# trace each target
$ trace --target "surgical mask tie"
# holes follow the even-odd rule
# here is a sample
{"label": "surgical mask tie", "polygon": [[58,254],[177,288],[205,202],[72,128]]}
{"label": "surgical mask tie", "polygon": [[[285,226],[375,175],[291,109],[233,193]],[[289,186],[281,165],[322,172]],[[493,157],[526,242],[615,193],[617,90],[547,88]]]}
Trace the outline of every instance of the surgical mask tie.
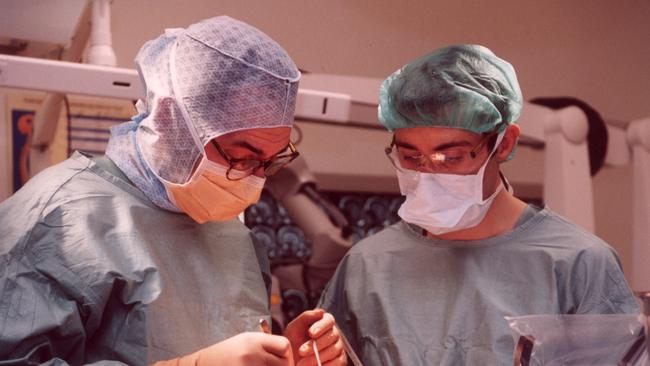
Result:
{"label": "surgical mask tie", "polygon": [[483,199],[483,183],[486,166],[501,142],[506,131],[499,133],[494,147],[485,162],[476,174],[465,175],[426,173],[409,170],[397,171],[397,175],[401,193],[406,196],[406,200],[399,209],[398,214],[404,221],[420,226],[432,234],[437,235],[460,230],[476,226],[481,222],[489,210],[494,199],[505,186],[501,183],[490,197]]}
{"label": "surgical mask tie", "polygon": [[252,175],[237,181],[233,181],[226,178],[227,167],[213,162],[203,156],[202,161],[187,183],[181,184],[175,184],[167,182],[163,182],[171,201],[180,209],[200,224],[210,221],[225,221],[233,219],[248,207],[259,200],[265,179]]}

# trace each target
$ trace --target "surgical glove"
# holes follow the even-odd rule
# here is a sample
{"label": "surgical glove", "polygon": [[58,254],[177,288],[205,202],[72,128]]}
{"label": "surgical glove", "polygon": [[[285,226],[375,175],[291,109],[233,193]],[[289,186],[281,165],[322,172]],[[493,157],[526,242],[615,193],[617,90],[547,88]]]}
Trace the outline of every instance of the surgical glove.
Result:
{"label": "surgical glove", "polygon": [[189,355],[170,360],[157,362],[154,366],[254,366],[258,365],[271,366],[294,366],[292,350],[289,341],[285,337],[260,333],[247,332],[239,334]]}
{"label": "surgical glove", "polygon": [[340,336],[336,327],[334,317],[330,314],[321,309],[318,309],[304,312],[291,322],[287,326],[284,334],[291,343],[293,354],[296,360],[296,366],[317,366],[318,364],[313,349],[313,344],[315,341],[319,354],[321,364],[329,366],[343,366],[347,365],[347,359]]}

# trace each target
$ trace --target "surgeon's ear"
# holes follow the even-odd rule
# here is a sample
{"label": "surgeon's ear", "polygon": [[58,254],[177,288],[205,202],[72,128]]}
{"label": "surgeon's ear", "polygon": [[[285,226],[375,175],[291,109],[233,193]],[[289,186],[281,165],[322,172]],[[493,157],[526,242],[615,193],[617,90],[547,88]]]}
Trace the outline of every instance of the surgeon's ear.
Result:
{"label": "surgeon's ear", "polygon": [[505,134],[501,142],[496,151],[496,156],[499,162],[503,162],[507,160],[513,150],[516,146],[520,132],[520,127],[515,124],[510,124],[506,129]]}

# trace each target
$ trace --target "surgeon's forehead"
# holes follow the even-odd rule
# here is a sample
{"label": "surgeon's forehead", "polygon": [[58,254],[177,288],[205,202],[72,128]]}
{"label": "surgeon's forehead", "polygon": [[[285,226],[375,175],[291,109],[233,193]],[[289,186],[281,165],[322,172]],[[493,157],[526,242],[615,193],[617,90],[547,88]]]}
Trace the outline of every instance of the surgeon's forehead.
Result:
{"label": "surgeon's forehead", "polygon": [[481,135],[467,130],[457,128],[437,127],[430,127],[421,127],[403,128],[395,130],[395,143],[399,146],[420,148],[435,149],[441,146],[452,145],[472,145],[480,141]]}
{"label": "surgeon's forehead", "polygon": [[236,131],[222,135],[217,138],[220,142],[243,141],[262,141],[272,143],[287,141],[291,132],[291,128],[287,126],[279,126],[281,127],[263,128],[255,128]]}
{"label": "surgeon's forehead", "polygon": [[288,144],[291,131],[290,127],[281,126],[283,127],[263,128],[256,128],[237,131],[233,132],[217,137],[216,141],[224,147],[238,148],[246,148],[260,155],[272,155],[283,149]]}

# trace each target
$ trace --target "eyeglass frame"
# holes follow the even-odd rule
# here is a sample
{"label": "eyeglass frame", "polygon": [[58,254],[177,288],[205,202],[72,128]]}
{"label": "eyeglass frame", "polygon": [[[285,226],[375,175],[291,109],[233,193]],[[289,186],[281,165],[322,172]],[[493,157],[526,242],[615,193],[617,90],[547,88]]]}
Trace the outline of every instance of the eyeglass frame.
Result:
{"label": "eyeglass frame", "polygon": [[[297,158],[300,154],[293,143],[290,141],[283,151],[286,151],[287,147],[291,152],[285,154],[281,153],[275,155],[267,159],[262,160],[258,159],[239,159],[230,157],[215,140],[211,140],[211,142],[221,157],[225,159],[228,164],[228,169],[226,173],[226,177],[228,180],[235,181],[243,179],[249,176],[262,167],[266,177],[271,176]],[[247,171],[242,171],[234,168],[232,165],[243,161],[256,161],[258,162],[257,166]],[[289,157],[290,158],[275,170],[268,172],[267,170],[277,159]],[[248,172],[248,174],[235,178],[230,178],[230,172],[233,170],[244,173]]]}
{"label": "eyeglass frame", "polygon": [[[469,151],[469,155],[471,159],[475,159],[478,155],[478,153],[482,150],[486,143],[488,143],[491,138],[493,138],[499,134],[500,126],[499,124],[495,129],[488,133],[484,135],[474,147]],[[401,172],[403,171],[401,167],[397,164],[391,156],[391,154],[393,151],[393,147],[396,147],[395,136],[393,133],[392,139],[390,145],[385,147],[384,151],[387,157],[395,168]],[[420,167],[424,166],[427,161],[431,162],[429,156],[434,155],[443,156],[444,158],[444,153],[435,153],[430,155],[422,154],[418,163],[416,170],[419,171]]]}

